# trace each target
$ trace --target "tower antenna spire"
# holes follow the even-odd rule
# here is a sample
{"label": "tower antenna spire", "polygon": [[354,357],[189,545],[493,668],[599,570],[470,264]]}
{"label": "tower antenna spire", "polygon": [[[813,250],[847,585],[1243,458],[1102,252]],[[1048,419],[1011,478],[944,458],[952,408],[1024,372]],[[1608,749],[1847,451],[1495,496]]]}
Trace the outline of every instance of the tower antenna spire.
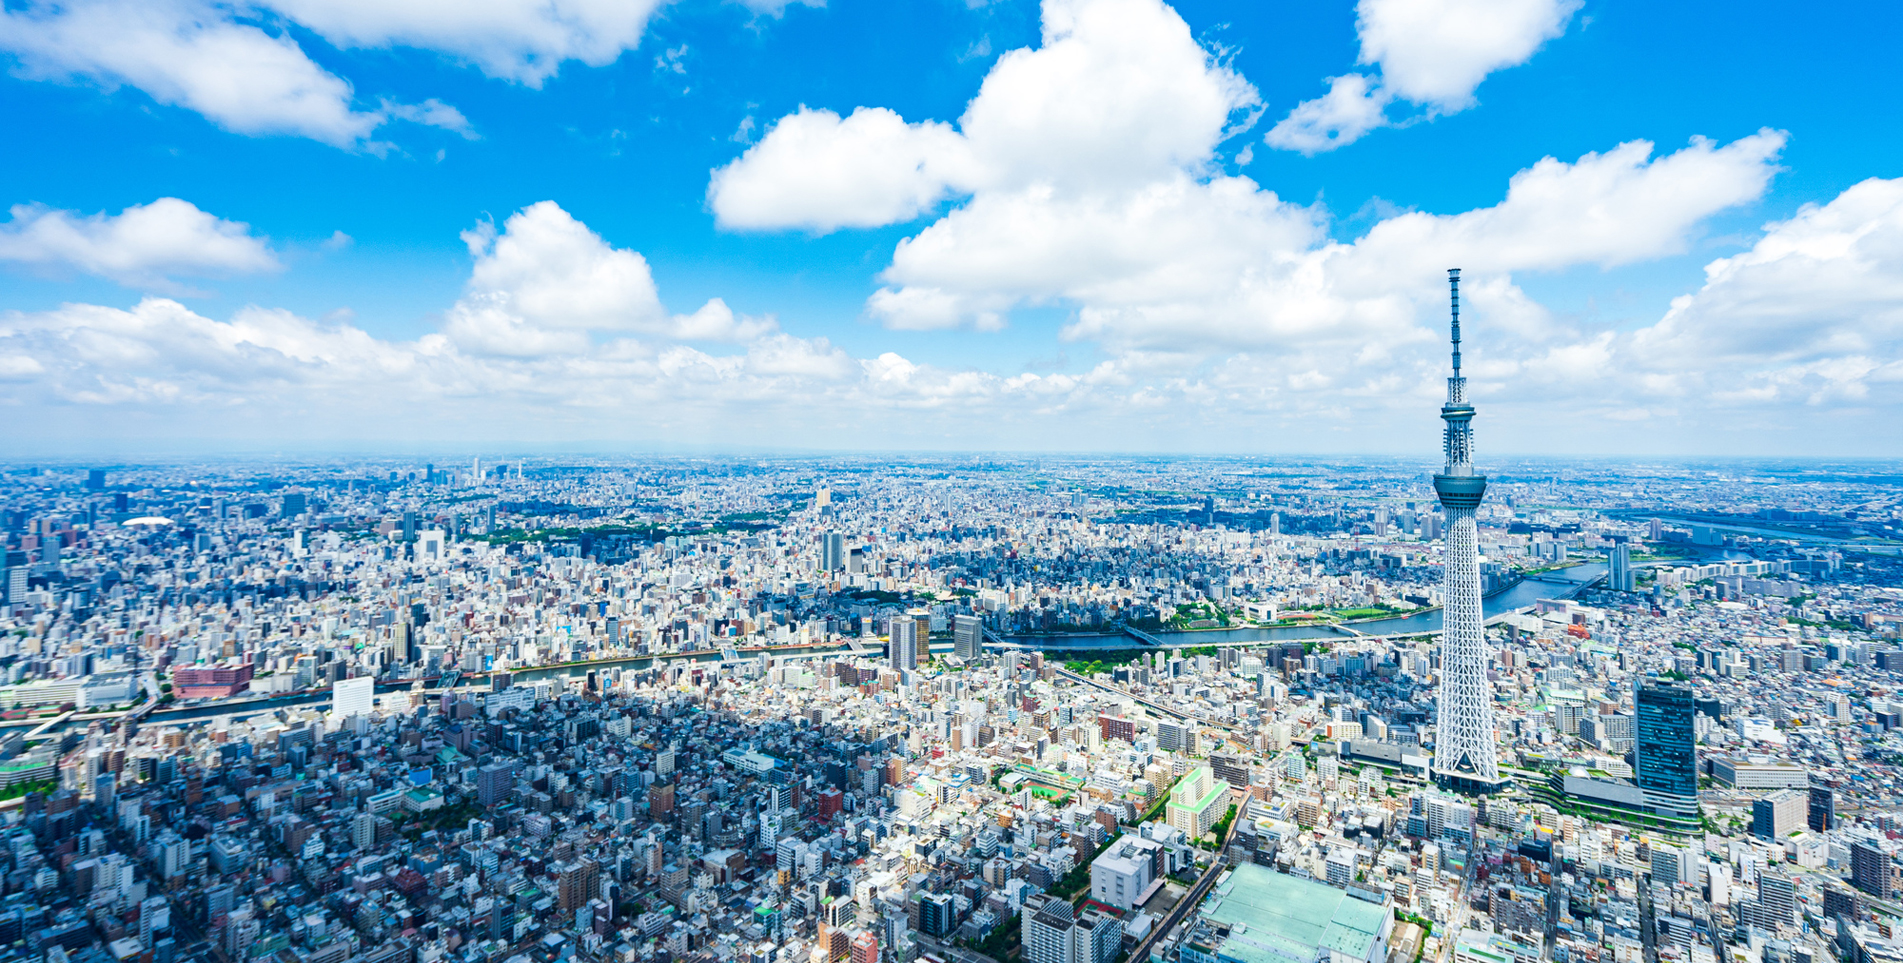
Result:
{"label": "tower antenna spire", "polygon": [[1448,269],[1451,297],[1451,331],[1453,376],[1457,378],[1461,376],[1461,344],[1459,286],[1460,268]]}

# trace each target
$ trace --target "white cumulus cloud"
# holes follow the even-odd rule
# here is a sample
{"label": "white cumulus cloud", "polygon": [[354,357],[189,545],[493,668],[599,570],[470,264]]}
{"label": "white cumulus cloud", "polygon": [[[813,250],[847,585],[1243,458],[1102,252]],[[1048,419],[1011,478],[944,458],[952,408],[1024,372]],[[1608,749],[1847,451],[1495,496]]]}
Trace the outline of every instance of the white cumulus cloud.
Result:
{"label": "white cumulus cloud", "polygon": [[[887,353],[875,359],[856,359],[827,340],[763,332],[724,354],[672,342],[613,337],[584,351],[494,352],[436,332],[408,342],[379,339],[352,325],[314,322],[283,311],[249,307],[222,321],[200,315],[173,300],[149,297],[128,308],[72,303],[47,312],[0,312],[0,406],[11,410],[14,444],[64,444],[79,436],[95,447],[132,443],[143,448],[199,437],[274,439],[278,443],[363,445],[380,441],[413,441],[419,431],[437,438],[717,442],[780,446],[846,437],[915,443],[924,427],[969,438],[974,414],[995,413],[983,427],[987,433],[1005,421],[1026,422],[1037,405],[1118,406],[1117,398],[1092,396],[1094,378],[1016,376],[940,368]],[[283,433],[287,422],[298,425],[294,438]],[[580,332],[540,332],[558,338]]]}
{"label": "white cumulus cloud", "polygon": [[1827,204],[1807,207],[1788,220],[1767,225],[1764,236],[1745,252],[1709,263],[1703,288],[1676,300],[1658,324],[1635,332],[1625,344],[1625,360],[1653,375],[1649,381],[1663,396],[1705,390],[1740,400],[1820,403],[1829,400],[1862,399],[1880,387],[1885,405],[1903,400],[1903,204],[1903,180],[1868,179],[1848,189]]}
{"label": "white cumulus cloud", "polygon": [[593,345],[589,331],[622,332],[689,340],[745,340],[776,329],[773,320],[737,317],[722,300],[714,299],[692,314],[671,317],[663,307],[647,260],[636,251],[615,248],[551,200],[530,205],[506,219],[501,232],[487,222],[461,235],[475,260],[466,295],[448,311],[445,333],[469,350],[499,355],[526,356],[581,353]]}
{"label": "white cumulus cloud", "polygon": [[1361,45],[1360,64],[1380,66],[1383,83],[1398,96],[1448,112],[1470,106],[1474,91],[1489,73],[1526,62],[1543,44],[1562,35],[1583,0],[1361,0],[1357,7],[1357,30]]}
{"label": "white cumulus cloud", "polygon": [[709,189],[709,200],[720,226],[732,229],[776,229],[796,226],[826,233],[841,227],[869,227],[910,220],[940,201],[955,182],[969,182],[970,158],[966,143],[949,125],[937,123],[907,124],[898,114],[883,108],[860,108],[844,119],[831,111],[803,109],[778,121],[764,138],[736,161],[714,172]]}
{"label": "white cumulus cloud", "polygon": [[473,64],[490,76],[538,87],[571,59],[593,67],[608,64],[637,45],[660,0],[353,0],[257,0],[263,5],[314,31],[338,47],[411,47],[443,53]]}
{"label": "white cumulus cloud", "polygon": [[253,234],[247,224],[220,219],[182,199],[166,197],[145,205],[134,205],[115,215],[103,213],[87,215],[30,204],[13,206],[10,221],[0,225],[0,261],[76,270],[132,286],[163,289],[174,287],[173,275],[214,276],[276,271],[281,265],[265,238]]}
{"label": "white cumulus cloud", "polygon": [[295,135],[350,149],[384,150],[369,137],[388,120],[401,120],[445,129],[473,138],[472,124],[457,108],[432,97],[415,104],[384,96],[375,107],[359,106],[352,83],[316,63],[286,31],[294,23],[340,48],[411,47],[473,65],[489,76],[538,88],[568,61],[602,67],[638,45],[647,23],[663,0],[238,0],[24,0],[0,10],[0,50],[12,56],[15,74],[29,79],[136,88],[158,102],[196,112],[221,128],[244,135]]}
{"label": "white cumulus cloud", "polygon": [[[787,118],[741,159],[715,173],[709,195],[725,223],[821,229],[902,221],[954,196],[949,211],[898,246],[866,311],[891,329],[999,328],[1014,307],[1060,304],[1076,309],[1067,337],[1099,341],[1119,352],[1186,361],[1228,346],[1320,347],[1373,339],[1370,360],[1430,334],[1415,324],[1446,266],[1469,265],[1488,296],[1525,331],[1551,325],[1507,280],[1514,271],[1617,265],[1684,252],[1709,216],[1762,196],[1785,137],[1769,130],[1722,146],[1701,139],[1662,158],[1638,141],[1569,161],[1542,159],[1511,179],[1501,204],[1456,215],[1403,214],[1385,219],[1354,245],[1328,241],[1326,212],[1289,203],[1246,177],[1223,176],[1211,162],[1235,118],[1255,102],[1253,89],[1199,46],[1173,11],[1156,0],[1055,0],[1045,5],[1045,46],[1001,57],[954,130],[938,124],[907,124],[891,111],[864,106],[846,118],[806,110]],[[1348,103],[1375,96],[1359,78],[1337,82]],[[1104,121],[1086,130],[1054,105]],[[1338,354],[1315,365],[1328,373],[1346,357]],[[1168,97],[1145,97],[1138,89],[1171,90]],[[1112,90],[1099,113],[1094,96]]]}
{"label": "white cumulus cloud", "polygon": [[14,55],[17,75],[40,80],[86,80],[105,87],[134,86],[160,103],[195,111],[221,127],[242,134],[291,134],[345,147],[358,145],[383,121],[379,113],[354,109],[351,84],[314,63],[292,39],[231,18],[230,8],[186,0],[36,0],[24,6],[0,10],[0,49]]}
{"label": "white cumulus cloud", "polygon": [[1208,162],[1212,143],[1259,102],[1255,89],[1200,46],[1176,12],[1156,0],[1046,0],[1041,46],[1010,51],[997,60],[957,125],[906,121],[887,108],[860,108],[844,119],[829,111],[804,109],[783,119],[741,157],[713,174],[709,201],[724,226],[743,228],[802,228],[819,231],[902,222],[923,213],[945,197],[995,189],[1100,188],[1136,185]]}
{"label": "white cumulus cloud", "polygon": [[[1244,254],[1206,274],[1175,278],[1169,269],[1125,292],[1111,271],[1074,270],[1069,281],[1099,300],[1078,315],[1112,355],[1087,370],[1032,373],[945,367],[889,349],[857,356],[826,340],[760,328],[720,347],[678,341],[735,323],[719,299],[684,317],[649,307],[642,331],[602,304],[646,302],[631,262],[554,206],[522,211],[486,238],[473,231],[482,280],[444,317],[444,330],[411,340],[383,339],[349,323],[311,321],[285,311],[249,306],[220,321],[156,296],[122,307],[70,303],[50,311],[0,313],[0,407],[8,408],[13,443],[160,444],[197,437],[281,439],[287,422],[307,444],[361,444],[418,437],[892,447],[1305,450],[1418,444],[1430,455],[1445,355],[1443,263],[1412,264],[1384,242],[1355,245],[1314,241],[1276,266]],[[1873,179],[1767,226],[1747,250],[1709,262],[1705,282],[1648,325],[1592,325],[1548,313],[1503,273],[1467,268],[1468,368],[1481,409],[1483,450],[1882,452],[1903,447],[1892,413],[1903,398],[1903,180]],[[1617,211],[1697,168],[1709,180],[1762,146],[1748,139],[1727,146],[1699,145],[1653,159],[1628,147],[1552,166],[1547,175]],[[1479,229],[1546,202],[1520,178],[1496,206],[1409,226],[1420,241],[1483,260],[1525,245],[1522,270],[1617,260],[1590,230],[1569,251],[1515,228],[1481,239]],[[455,310],[483,313],[504,329],[492,345],[455,330]],[[1247,218],[1262,192],[1228,182],[1234,218]],[[595,292],[577,302],[530,295],[556,280]],[[1304,230],[1295,208],[1272,207],[1294,238]],[[1142,286],[1178,284],[1170,298],[1143,299]],[[1234,289],[1196,299],[1188,292],[1207,283]],[[1653,228],[1653,251],[1678,243]],[[1429,277],[1381,280],[1384,273],[1420,271]],[[1104,211],[1128,222],[1141,210]]]}
{"label": "white cumulus cloud", "polygon": [[1390,271],[1409,263],[1424,272],[1429,264],[1485,263],[1490,271],[1551,270],[1585,263],[1608,267],[1684,252],[1698,225],[1711,215],[1758,198],[1768,185],[1787,135],[1765,129],[1723,146],[1701,137],[1679,151],[1655,159],[1651,142],[1630,141],[1602,154],[1590,152],[1571,164],[1548,156],[1512,177],[1503,203],[1455,215],[1401,214],[1378,223],[1355,247],[1361,255],[1374,259],[1374,270]]}
{"label": "white cumulus cloud", "polygon": [[1327,95],[1301,103],[1266,135],[1269,146],[1312,154],[1341,147],[1388,123],[1387,106],[1399,98],[1425,107],[1430,115],[1457,112],[1473,105],[1475,88],[1492,72],[1526,63],[1546,42],[1562,35],[1583,0],[1360,0],[1357,6],[1358,63],[1380,69],[1376,77],[1352,74],[1334,78]]}
{"label": "white cumulus cloud", "polygon": [[1350,143],[1369,131],[1388,123],[1385,110],[1393,95],[1366,75],[1352,73],[1332,78],[1329,92],[1322,97],[1303,102],[1264,136],[1270,146],[1311,155]]}
{"label": "white cumulus cloud", "polygon": [[[1758,202],[1775,176],[1787,135],[1769,129],[1723,144],[1699,137],[1674,150],[1635,140],[1576,157],[1536,159],[1503,184],[1498,203],[1457,213],[1392,213],[1353,242],[1331,240],[1326,210],[1290,203],[1248,178],[1225,175],[1210,162],[1231,128],[1216,122],[1181,127],[1161,151],[1140,122],[1148,116],[1132,108],[1120,129],[1128,144],[1099,141],[1084,155],[1049,150],[1038,123],[991,135],[972,120],[1004,89],[1021,105],[1058,101],[1082,73],[1037,65],[1048,47],[1008,55],[1017,72],[988,77],[954,132],[879,114],[888,145],[939,136],[950,146],[936,154],[915,149],[910,200],[895,203],[887,181],[849,179],[840,204],[904,217],[947,204],[929,224],[898,243],[866,312],[893,330],[998,329],[1018,307],[1056,306],[1072,312],[1061,336],[1097,345],[1124,383],[1114,394],[1125,410],[1184,411],[1184,405],[1291,414],[1346,424],[1369,411],[1433,402],[1445,373],[1445,268],[1465,267],[1469,314],[1479,346],[1468,353],[1477,393],[1490,397],[1564,397],[1601,425],[1632,418],[1696,420],[1704,409],[1682,403],[1692,395],[1727,404],[1799,392],[1823,405],[1872,397],[1900,371],[1887,331],[1897,270],[1885,263],[1888,192],[1871,185],[1771,229],[1758,248],[1714,264],[1711,281],[1655,326],[1614,330],[1553,312],[1519,286],[1520,274],[1610,270],[1694,251],[1713,216]],[[1754,326],[1750,315],[1717,311],[1736,291],[1747,305],[1777,304],[1741,279],[1768,278],[1797,251],[1839,251],[1838,257],[1808,274],[1832,289],[1840,323],[1807,328],[1775,310]],[[1151,29],[1163,54],[1130,57],[1132,77],[1200,74],[1229,116],[1248,104],[1242,81],[1167,30]],[[1756,328],[1804,346],[1784,359],[1754,343],[1733,395],[1721,390],[1715,360]],[[1129,13],[1130,3],[1106,2],[1094,14],[1087,3],[1047,5],[1046,34],[1085,47],[1100,33],[1062,30],[1067,18]],[[842,148],[849,123],[830,116],[799,145],[809,158]],[[903,377],[912,361],[871,360],[876,384]],[[1358,81],[1341,88],[1350,103],[1387,96]],[[728,173],[762,174],[763,151],[726,168]],[[789,215],[762,223],[829,228],[814,215]],[[1065,48],[1064,63],[1096,63],[1097,52]],[[1074,386],[1103,400],[1111,381]],[[1041,379],[1038,392],[1056,391],[1064,375]],[[1037,161],[999,161],[1034,153]]]}

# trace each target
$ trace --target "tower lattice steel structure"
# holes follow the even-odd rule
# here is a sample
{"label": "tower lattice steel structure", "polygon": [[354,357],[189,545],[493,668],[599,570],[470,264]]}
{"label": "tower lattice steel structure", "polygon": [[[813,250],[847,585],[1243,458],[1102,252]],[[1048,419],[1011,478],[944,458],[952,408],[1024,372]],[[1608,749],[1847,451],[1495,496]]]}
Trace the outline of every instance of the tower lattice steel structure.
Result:
{"label": "tower lattice steel structure", "polygon": [[1450,269],[1452,358],[1447,397],[1443,406],[1445,466],[1433,481],[1445,518],[1443,633],[1436,740],[1433,768],[1436,781],[1462,791],[1490,792],[1501,786],[1495,741],[1491,685],[1487,677],[1476,511],[1486,491],[1486,476],[1476,473],[1472,462],[1472,420],[1476,411],[1466,396],[1466,382],[1461,372],[1461,340],[1458,291],[1459,269]]}

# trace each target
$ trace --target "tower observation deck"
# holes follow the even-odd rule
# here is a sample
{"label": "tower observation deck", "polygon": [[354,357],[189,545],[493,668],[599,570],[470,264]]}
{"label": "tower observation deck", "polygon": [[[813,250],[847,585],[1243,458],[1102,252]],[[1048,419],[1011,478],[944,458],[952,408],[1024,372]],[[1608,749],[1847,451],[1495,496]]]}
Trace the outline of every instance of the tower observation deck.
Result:
{"label": "tower observation deck", "polygon": [[1501,788],[1495,739],[1492,689],[1487,674],[1487,655],[1483,624],[1476,511],[1485,494],[1487,478],[1475,471],[1472,460],[1472,421],[1476,410],[1466,397],[1466,382],[1461,371],[1461,339],[1458,290],[1459,269],[1450,269],[1452,370],[1441,415],[1444,421],[1444,469],[1432,479],[1445,517],[1443,632],[1433,775],[1437,783],[1461,792],[1488,793]]}

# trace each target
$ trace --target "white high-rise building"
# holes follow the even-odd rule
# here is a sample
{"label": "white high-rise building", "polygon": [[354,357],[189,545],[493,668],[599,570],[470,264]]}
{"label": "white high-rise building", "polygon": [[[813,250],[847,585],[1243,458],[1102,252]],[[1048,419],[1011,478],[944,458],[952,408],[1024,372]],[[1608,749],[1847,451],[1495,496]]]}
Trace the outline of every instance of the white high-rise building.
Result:
{"label": "white high-rise building", "polygon": [[1492,792],[1500,786],[1494,731],[1492,691],[1486,668],[1488,654],[1484,636],[1476,511],[1486,491],[1486,476],[1474,472],[1471,423],[1476,411],[1466,397],[1466,385],[1461,369],[1458,287],[1459,269],[1448,271],[1452,296],[1452,374],[1448,380],[1447,402],[1443,405],[1445,469],[1433,479],[1445,519],[1443,632],[1433,773],[1438,782],[1463,791]]}
{"label": "white high-rise building", "polygon": [[1021,916],[1021,936],[1022,956],[1025,963],[1111,963],[1121,945],[1121,926],[1113,917],[1090,908],[1078,914],[1067,901],[1039,893],[1026,899]]}
{"label": "white high-rise building", "polygon": [[782,828],[781,802],[781,789],[777,786],[769,786],[762,811],[758,836],[760,848],[769,851],[774,851],[779,841],[779,834]]}
{"label": "white high-rise building", "polygon": [[372,710],[374,691],[374,678],[367,676],[337,680],[333,685],[332,719],[340,723],[354,715],[369,715]]}
{"label": "white high-rise building", "polygon": [[892,667],[902,671],[913,671],[917,669],[919,644],[918,639],[918,623],[911,615],[900,615],[893,617],[890,623],[889,654]]}
{"label": "white high-rise building", "polygon": [[159,936],[171,928],[169,903],[164,896],[157,895],[146,898],[140,905],[139,912],[140,944],[149,949],[154,947]]}

